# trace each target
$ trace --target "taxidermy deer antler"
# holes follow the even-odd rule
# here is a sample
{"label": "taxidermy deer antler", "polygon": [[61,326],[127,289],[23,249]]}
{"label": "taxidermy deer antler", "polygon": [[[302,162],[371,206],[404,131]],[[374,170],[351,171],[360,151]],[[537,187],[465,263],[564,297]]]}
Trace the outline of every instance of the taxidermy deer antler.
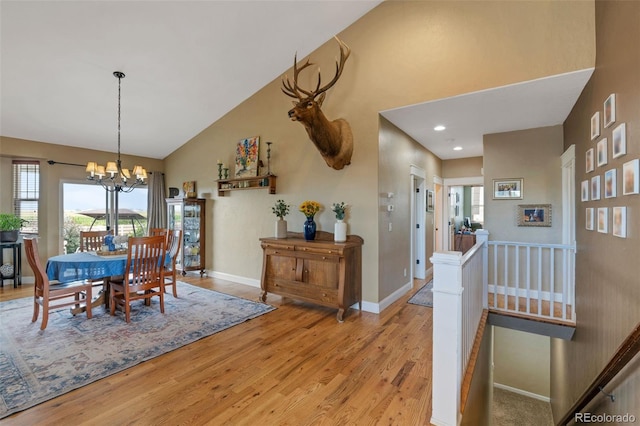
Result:
{"label": "taxidermy deer antler", "polygon": [[308,60],[301,67],[297,67],[297,53],[294,57],[293,76],[293,85],[287,76],[282,80],[283,86],[282,90],[286,95],[299,100],[293,101],[294,107],[287,113],[292,121],[300,121],[304,126],[311,140],[317,148],[328,165],[334,169],[339,170],[350,164],[353,148],[353,136],[348,122],[341,118],[331,121],[326,118],[321,109],[326,93],[338,80],[342,73],[346,61],[350,54],[350,48],[343,42],[335,37],[340,47],[340,58],[336,62],[336,74],[330,82],[321,88],[321,73],[318,70],[318,81],[315,90],[309,91],[302,89],[298,84],[298,76],[301,71],[312,65]]}

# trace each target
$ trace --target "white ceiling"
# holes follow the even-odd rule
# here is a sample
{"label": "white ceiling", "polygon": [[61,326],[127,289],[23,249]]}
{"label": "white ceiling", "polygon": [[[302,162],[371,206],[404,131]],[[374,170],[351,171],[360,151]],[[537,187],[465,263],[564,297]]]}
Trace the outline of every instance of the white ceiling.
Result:
{"label": "white ceiling", "polygon": [[[117,145],[117,79],[111,74],[118,69],[127,75],[122,81],[122,153],[158,158],[164,158],[272,80],[279,77],[291,66],[295,51],[301,59],[379,4],[381,0],[249,1],[4,1],[0,3],[0,134],[4,136],[115,152]],[[482,156],[482,134],[560,124],[566,118],[591,74],[591,69],[387,111],[383,115],[442,159]],[[435,124],[444,124],[448,128],[439,134],[432,131]],[[463,151],[452,151],[452,145],[463,146]]]}
{"label": "white ceiling", "polygon": [[[483,156],[483,135],[562,124],[570,112],[591,75],[594,69],[589,69],[462,95],[381,112],[383,116],[442,159],[450,159]],[[433,130],[436,125],[443,125],[447,128],[441,132]],[[461,147],[462,150],[454,151],[453,147]]]}

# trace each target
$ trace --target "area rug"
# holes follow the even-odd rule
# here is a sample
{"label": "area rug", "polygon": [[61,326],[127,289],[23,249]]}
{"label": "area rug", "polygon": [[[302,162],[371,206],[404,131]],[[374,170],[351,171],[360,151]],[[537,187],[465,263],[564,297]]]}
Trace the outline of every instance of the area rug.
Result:
{"label": "area rug", "polygon": [[433,307],[433,294],[432,290],[433,286],[433,281],[431,281],[426,284],[408,300],[408,303],[420,305],[428,307]]}
{"label": "area rug", "polygon": [[165,300],[165,314],[160,314],[158,298],[154,298],[151,306],[145,306],[142,301],[132,302],[131,321],[128,325],[119,310],[113,318],[103,306],[92,310],[93,318],[88,320],[85,314],[71,316],[69,307],[50,313],[47,329],[40,331],[42,312],[37,322],[31,323],[33,298],[23,298],[0,303],[0,418],[33,406],[213,334],[274,310],[272,306],[178,282],[178,299],[167,293]]}

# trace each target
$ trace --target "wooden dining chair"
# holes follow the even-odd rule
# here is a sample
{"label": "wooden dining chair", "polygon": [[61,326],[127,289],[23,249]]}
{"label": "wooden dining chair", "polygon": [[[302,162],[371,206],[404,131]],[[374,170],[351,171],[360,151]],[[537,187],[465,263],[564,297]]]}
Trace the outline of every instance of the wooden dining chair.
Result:
{"label": "wooden dining chair", "polygon": [[164,314],[164,263],[166,255],[165,247],[165,236],[159,235],[158,236],[136,237],[130,237],[128,241],[128,253],[124,276],[117,279],[113,277],[109,279],[110,293],[110,314],[115,315],[116,306],[124,311],[126,323],[130,322],[131,301],[144,299],[146,305],[151,305],[151,297],[158,296],[160,301],[160,311]]}
{"label": "wooden dining chair", "polygon": [[104,243],[104,237],[112,232],[107,230],[103,231],[80,231],[80,252],[95,251],[100,251]]}
{"label": "wooden dining chair", "polygon": [[176,261],[182,242],[182,230],[170,230],[167,236],[167,252],[170,259],[168,264],[165,264],[164,279],[165,291],[168,286],[173,286],[173,296],[177,298]]}
{"label": "wooden dining chair", "polygon": [[163,235],[166,236],[169,234],[169,229],[163,228],[149,228],[148,233],[149,236]]}
{"label": "wooden dining chair", "polygon": [[[34,238],[24,238],[26,257],[34,273],[35,280],[34,289],[34,309],[32,322],[36,322],[39,315],[40,306],[42,306],[43,314],[40,330],[47,328],[49,311],[67,306],[74,306],[77,308],[85,307],[87,318],[92,318],[92,283],[85,281],[77,281],[66,283],[62,283],[55,281],[50,281],[43,267],[39,257],[37,240]],[[72,296],[74,300],[69,300]]]}

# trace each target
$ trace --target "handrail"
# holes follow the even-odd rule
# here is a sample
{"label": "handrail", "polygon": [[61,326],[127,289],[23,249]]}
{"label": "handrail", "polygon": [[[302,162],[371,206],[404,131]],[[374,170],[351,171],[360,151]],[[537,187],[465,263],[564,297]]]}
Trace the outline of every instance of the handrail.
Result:
{"label": "handrail", "polygon": [[574,419],[575,414],[579,412],[587,406],[601,391],[640,351],[640,323],[638,323],[634,329],[624,341],[601,372],[567,413],[562,418],[558,424],[560,426],[564,426]]}

